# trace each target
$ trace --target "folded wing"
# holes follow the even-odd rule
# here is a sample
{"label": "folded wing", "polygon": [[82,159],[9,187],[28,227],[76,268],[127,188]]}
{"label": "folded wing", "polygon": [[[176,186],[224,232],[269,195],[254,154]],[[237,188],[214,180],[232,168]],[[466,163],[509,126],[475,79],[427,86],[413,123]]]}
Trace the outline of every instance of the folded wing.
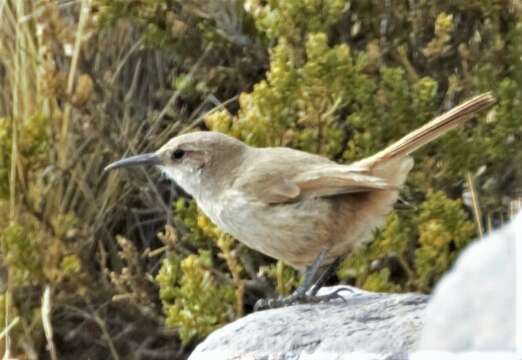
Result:
{"label": "folded wing", "polygon": [[280,174],[255,172],[240,185],[240,190],[268,204],[273,204],[291,202],[304,198],[315,197],[324,197],[373,191],[396,190],[394,186],[390,185],[385,179],[369,174],[363,169],[354,168],[349,166],[332,163],[312,166],[309,170],[300,171],[295,174]]}

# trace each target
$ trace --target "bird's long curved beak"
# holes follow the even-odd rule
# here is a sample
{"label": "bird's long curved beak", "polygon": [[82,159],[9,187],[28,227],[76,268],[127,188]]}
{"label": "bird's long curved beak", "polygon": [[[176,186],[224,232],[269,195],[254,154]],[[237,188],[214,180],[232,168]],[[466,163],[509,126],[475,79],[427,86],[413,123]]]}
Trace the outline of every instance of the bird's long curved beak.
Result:
{"label": "bird's long curved beak", "polygon": [[155,153],[146,153],[144,154],[136,155],[113,162],[104,168],[103,173],[107,172],[117,168],[129,167],[133,166],[152,165],[160,165],[162,162],[159,156]]}

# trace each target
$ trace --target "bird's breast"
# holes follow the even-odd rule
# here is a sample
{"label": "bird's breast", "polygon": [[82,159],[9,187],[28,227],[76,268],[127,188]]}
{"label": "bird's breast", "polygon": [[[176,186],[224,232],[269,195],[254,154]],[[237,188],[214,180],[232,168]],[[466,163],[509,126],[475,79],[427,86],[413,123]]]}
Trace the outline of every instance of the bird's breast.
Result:
{"label": "bird's breast", "polygon": [[311,263],[320,250],[329,241],[331,229],[328,225],[330,210],[330,203],[323,199],[307,199],[296,203],[269,205],[254,199],[246,197],[243,193],[233,190],[229,190],[211,200],[197,199],[201,210],[220,228],[248,246],[271,257],[279,259],[297,267]]}

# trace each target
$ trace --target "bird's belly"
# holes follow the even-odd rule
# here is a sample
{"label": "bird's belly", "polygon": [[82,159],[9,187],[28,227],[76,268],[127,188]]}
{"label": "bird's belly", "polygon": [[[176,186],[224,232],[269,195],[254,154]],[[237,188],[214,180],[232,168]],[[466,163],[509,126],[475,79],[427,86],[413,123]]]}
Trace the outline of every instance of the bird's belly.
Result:
{"label": "bird's belly", "polygon": [[322,248],[327,246],[330,236],[327,222],[330,211],[330,204],[325,199],[307,199],[296,203],[286,204],[269,205],[253,200],[246,199],[240,194],[229,193],[211,206],[201,207],[207,216],[219,227],[246,245],[258,251],[274,258],[280,259],[293,266],[300,267],[310,264],[318,254]]}

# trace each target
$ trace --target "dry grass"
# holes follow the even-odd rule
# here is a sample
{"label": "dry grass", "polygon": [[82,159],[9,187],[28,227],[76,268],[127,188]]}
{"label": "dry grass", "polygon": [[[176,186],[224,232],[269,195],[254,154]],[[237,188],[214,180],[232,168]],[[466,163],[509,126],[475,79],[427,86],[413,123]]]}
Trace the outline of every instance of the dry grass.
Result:
{"label": "dry grass", "polygon": [[[17,198],[17,172],[23,172],[23,166],[18,155],[18,129],[20,124],[28,118],[31,113],[42,107],[43,103],[41,91],[37,80],[40,69],[39,62],[39,53],[37,45],[27,22],[19,21],[29,12],[24,1],[13,2],[3,2],[0,6],[0,17],[2,21],[0,27],[0,55],[3,67],[3,82],[2,101],[0,105],[0,116],[10,115],[12,130],[9,184],[9,223],[17,220],[19,208]],[[4,359],[11,358],[11,329],[18,324],[19,318],[11,319],[12,284],[7,273],[7,283],[5,295],[5,301],[4,318],[5,324],[2,338],[4,339]],[[5,257],[5,247],[2,243],[3,253]]]}
{"label": "dry grass", "polygon": [[[68,252],[80,257],[83,271],[75,282],[53,292],[52,309],[49,289],[43,298],[41,322],[31,318],[30,313],[22,313],[24,320],[10,313],[14,308],[27,307],[29,302],[20,298],[22,292],[41,294],[50,287],[40,284],[26,288],[15,288],[9,279],[5,294],[5,324],[2,334],[5,359],[24,353],[26,358],[34,358],[47,346],[51,358],[68,358],[88,354],[94,359],[109,354],[113,359],[126,358],[132,354],[136,358],[177,358],[183,355],[174,333],[164,329],[161,309],[155,292],[149,296],[157,301],[152,307],[139,304],[112,302],[114,291],[107,273],[123,266],[113,235],[117,233],[136,240],[136,247],[142,251],[157,247],[156,233],[160,227],[171,219],[171,199],[178,193],[172,185],[158,181],[157,174],[141,170],[132,182],[126,181],[128,174],[120,171],[104,176],[100,170],[109,162],[126,155],[156,148],[176,133],[199,124],[204,113],[213,107],[224,106],[212,97],[194,109],[180,108],[178,91],[172,91],[167,81],[173,65],[162,53],[142,48],[142,39],[129,24],[123,24],[110,31],[95,32],[95,20],[87,0],[68,2],[7,0],[0,3],[0,117],[9,121],[12,131],[9,179],[9,224],[28,214],[39,222],[48,235],[59,239]],[[45,131],[51,143],[42,163],[32,164],[20,151],[21,129],[26,129],[36,114],[49,120]],[[57,214],[73,214],[78,221],[73,234],[58,236],[55,220]],[[139,258],[146,271],[158,268],[161,257]],[[194,73],[204,59],[206,52],[188,73]],[[40,337],[35,336],[41,326],[44,330]],[[35,296],[36,308],[41,297]]]}
{"label": "dry grass", "polygon": [[471,194],[472,206],[473,213],[476,227],[477,227],[478,234],[481,239],[484,237],[484,228],[482,222],[482,216],[477,193],[474,180],[471,173],[467,172],[467,185]]}

